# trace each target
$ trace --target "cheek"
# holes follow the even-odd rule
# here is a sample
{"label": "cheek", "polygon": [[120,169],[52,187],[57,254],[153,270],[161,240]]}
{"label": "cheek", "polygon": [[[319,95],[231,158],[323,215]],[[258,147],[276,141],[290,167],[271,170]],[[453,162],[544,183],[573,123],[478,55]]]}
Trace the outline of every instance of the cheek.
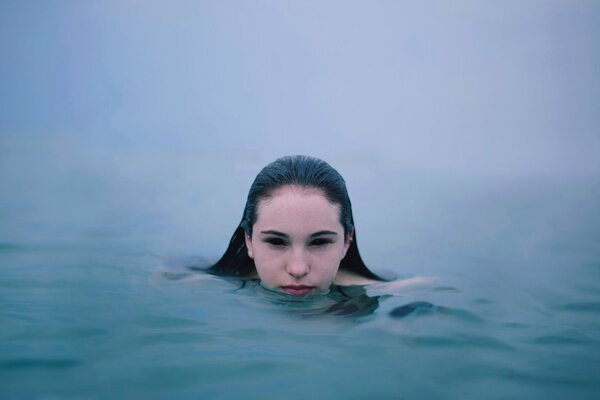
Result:
{"label": "cheek", "polygon": [[343,246],[339,248],[332,249],[325,254],[321,254],[319,258],[320,260],[319,265],[320,263],[323,269],[325,271],[323,272],[335,274],[337,270],[344,255],[344,250]]}
{"label": "cheek", "polygon": [[272,250],[268,249],[263,249],[254,247],[254,263],[258,277],[262,282],[268,286],[276,286],[281,279],[282,271],[284,271],[284,267],[282,266],[282,262]]}
{"label": "cheek", "polygon": [[280,258],[277,253],[262,244],[257,244],[254,248],[254,261],[257,271],[262,271],[271,270],[277,267]]}

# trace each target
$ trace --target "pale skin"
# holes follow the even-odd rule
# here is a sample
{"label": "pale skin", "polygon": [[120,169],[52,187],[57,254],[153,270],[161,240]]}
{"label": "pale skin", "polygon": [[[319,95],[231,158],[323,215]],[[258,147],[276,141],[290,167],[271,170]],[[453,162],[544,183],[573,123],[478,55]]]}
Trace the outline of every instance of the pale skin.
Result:
{"label": "pale skin", "polygon": [[[270,289],[296,295],[303,295],[315,293],[326,293],[332,284],[343,285],[369,285],[382,283],[339,269],[339,265],[349,249],[353,235],[352,231],[345,233],[342,225],[339,220],[340,205],[331,203],[320,189],[295,186],[284,186],[272,192],[270,197],[259,201],[257,209],[257,219],[252,230],[252,236],[246,236],[246,244],[249,256],[254,260],[258,277],[263,285]],[[408,280],[391,282],[383,284],[391,289],[397,289],[424,283],[423,278],[413,278]]]}

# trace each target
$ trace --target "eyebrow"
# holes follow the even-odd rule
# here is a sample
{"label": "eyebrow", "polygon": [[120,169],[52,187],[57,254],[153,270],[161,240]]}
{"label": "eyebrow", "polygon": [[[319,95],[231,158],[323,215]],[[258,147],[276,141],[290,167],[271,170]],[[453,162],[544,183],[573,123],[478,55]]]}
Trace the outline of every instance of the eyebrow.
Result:
{"label": "eyebrow", "polygon": [[[276,236],[284,238],[288,238],[290,236],[286,234],[275,230],[267,230],[265,231],[261,231],[262,234],[267,234]],[[310,235],[310,237],[316,237],[326,235],[337,235],[337,232],[326,230],[320,230],[322,231],[315,232]]]}

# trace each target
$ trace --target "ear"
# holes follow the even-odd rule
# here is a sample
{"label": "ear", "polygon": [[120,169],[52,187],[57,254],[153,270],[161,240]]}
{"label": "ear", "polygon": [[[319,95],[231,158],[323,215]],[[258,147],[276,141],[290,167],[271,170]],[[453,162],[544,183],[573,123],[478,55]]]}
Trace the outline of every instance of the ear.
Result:
{"label": "ear", "polygon": [[253,254],[252,239],[249,235],[245,235],[245,243],[247,248],[248,254],[248,256],[253,259]]}
{"label": "ear", "polygon": [[347,233],[349,234],[345,235],[344,242],[343,257],[341,258],[345,257],[346,254],[352,243],[354,235],[354,230],[352,229]]}

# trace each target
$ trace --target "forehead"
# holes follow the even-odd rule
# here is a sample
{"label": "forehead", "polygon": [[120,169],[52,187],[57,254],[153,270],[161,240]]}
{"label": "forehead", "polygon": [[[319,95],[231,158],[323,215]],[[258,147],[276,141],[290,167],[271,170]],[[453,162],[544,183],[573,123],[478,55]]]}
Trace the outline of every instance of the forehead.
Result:
{"label": "forehead", "polygon": [[322,190],[315,188],[308,188],[297,186],[284,186],[272,192],[270,197],[260,200],[257,209],[257,219],[254,226],[267,229],[303,231],[318,230],[339,230],[343,228],[339,221],[340,211],[340,206],[329,201]]}

